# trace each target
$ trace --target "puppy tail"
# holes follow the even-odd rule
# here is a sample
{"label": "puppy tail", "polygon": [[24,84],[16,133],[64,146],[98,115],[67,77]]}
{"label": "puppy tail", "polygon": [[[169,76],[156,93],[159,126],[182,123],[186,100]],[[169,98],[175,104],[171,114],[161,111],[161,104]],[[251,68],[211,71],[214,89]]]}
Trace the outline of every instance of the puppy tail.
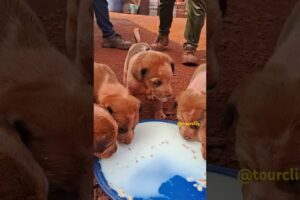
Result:
{"label": "puppy tail", "polygon": [[138,28],[134,28],[133,32],[134,34],[135,43],[140,43],[141,42],[140,29]]}

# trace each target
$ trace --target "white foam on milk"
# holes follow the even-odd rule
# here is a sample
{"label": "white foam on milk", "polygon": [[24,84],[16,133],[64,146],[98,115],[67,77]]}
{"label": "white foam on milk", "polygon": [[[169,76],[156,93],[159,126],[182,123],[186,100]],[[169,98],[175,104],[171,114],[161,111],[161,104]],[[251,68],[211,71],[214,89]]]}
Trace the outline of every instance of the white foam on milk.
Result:
{"label": "white foam on milk", "polygon": [[174,176],[177,175],[184,177],[187,179],[193,180],[200,184],[204,179],[206,182],[206,161],[202,158],[201,149],[201,144],[198,142],[190,142],[185,140],[180,136],[178,126],[174,124],[163,122],[145,122],[137,125],[135,129],[135,135],[131,144],[127,145],[119,144],[117,152],[110,158],[101,160],[102,171],[107,181],[112,188],[118,192],[120,196],[140,197],[159,196],[159,188],[163,182],[165,182]]}

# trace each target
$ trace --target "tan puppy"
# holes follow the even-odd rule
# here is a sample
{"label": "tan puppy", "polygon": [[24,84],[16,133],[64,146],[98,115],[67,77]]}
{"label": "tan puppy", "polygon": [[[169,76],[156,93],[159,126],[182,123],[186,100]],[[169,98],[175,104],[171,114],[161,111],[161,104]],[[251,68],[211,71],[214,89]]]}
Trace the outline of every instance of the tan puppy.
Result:
{"label": "tan puppy", "polygon": [[12,126],[6,121],[0,118],[0,186],[0,194],[1,200],[21,199],[28,200],[46,200],[48,195],[48,183],[46,177],[43,172],[41,168],[36,162],[33,157],[31,153],[23,143],[20,137],[13,126]]}
{"label": "tan puppy", "polygon": [[132,46],[128,52],[124,67],[124,83],[129,90],[131,94],[135,96],[140,95],[146,95],[149,99],[154,101],[155,107],[155,119],[161,119],[166,117],[162,109],[163,102],[166,102],[172,94],[171,82],[172,76],[174,72],[174,64],[171,58],[166,54],[159,52],[150,50],[150,46],[145,43],[137,43]]}
{"label": "tan puppy", "polygon": [[[69,200],[80,199],[84,200],[92,198],[93,162],[93,154],[92,99],[92,88],[88,86],[80,73],[68,59],[53,47],[49,43],[41,23],[31,9],[22,0],[0,0],[0,12],[2,16],[0,20],[1,29],[0,34],[0,115],[9,122],[10,126],[14,127],[25,145],[32,154],[35,160],[42,168],[49,184],[48,200],[60,199]],[[17,160],[22,155],[15,155]]]}
{"label": "tan puppy", "polygon": [[185,91],[178,95],[175,103],[177,107],[177,116],[179,123],[180,129],[180,133],[185,139],[190,140],[195,140],[199,139],[202,145],[202,149],[203,157],[206,158],[206,63],[198,67],[194,73],[189,85]]}
{"label": "tan puppy", "polygon": [[[245,79],[235,90],[230,98],[227,113],[228,125],[235,125],[236,139],[236,152],[241,168],[247,168],[251,170],[274,172],[281,172],[290,171],[291,168],[298,168],[300,165],[299,153],[300,137],[300,86],[299,82],[300,78],[300,58],[298,53],[300,48],[300,4],[299,0],[293,11],[289,17],[282,31],[274,53],[263,70]],[[300,198],[299,185],[299,181],[287,180],[283,181],[282,177],[272,181],[258,181],[243,185],[243,195],[246,200],[258,199],[277,200],[295,200]]]}
{"label": "tan puppy", "polygon": [[96,104],[94,104],[94,155],[101,158],[107,158],[109,157],[117,151],[117,143],[116,145],[118,131],[118,127],[116,122],[113,118],[105,109],[101,107]]}
{"label": "tan puppy", "polygon": [[118,125],[118,141],[122,143],[129,144],[132,140],[134,135],[133,131],[135,127],[139,120],[139,116],[140,102],[137,98],[129,94],[128,90],[121,84],[120,84],[112,70],[108,66],[101,64],[94,63],[94,96],[96,103],[107,110],[113,117],[116,121]]}

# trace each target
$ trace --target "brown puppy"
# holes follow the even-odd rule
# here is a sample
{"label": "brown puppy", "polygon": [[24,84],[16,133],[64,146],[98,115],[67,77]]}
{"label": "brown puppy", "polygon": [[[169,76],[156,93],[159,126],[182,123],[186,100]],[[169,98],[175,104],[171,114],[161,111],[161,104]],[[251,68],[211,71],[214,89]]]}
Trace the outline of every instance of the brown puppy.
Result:
{"label": "brown puppy", "polygon": [[137,43],[132,46],[128,52],[124,67],[124,83],[129,90],[131,94],[135,96],[140,95],[146,95],[150,100],[154,100],[155,110],[155,119],[161,119],[166,117],[162,109],[163,102],[166,102],[172,94],[171,82],[172,76],[174,72],[174,65],[172,59],[168,55],[163,53],[150,50],[150,46],[145,43]]}
{"label": "brown puppy", "polygon": [[[250,76],[242,81],[230,97],[226,117],[229,127],[235,125],[234,129],[236,137],[236,152],[241,168],[246,168],[253,170],[267,172],[278,172],[283,173],[292,169],[300,166],[299,152],[300,136],[300,83],[299,85],[300,75],[299,69],[300,63],[300,58],[298,53],[300,48],[300,4],[299,0],[293,11],[286,22],[282,31],[273,55],[269,60],[264,69],[260,72]],[[281,176],[272,181],[254,181],[243,185],[243,197],[247,200],[258,199],[293,200],[300,199],[299,185],[299,181],[293,180],[284,180]]]}
{"label": "brown puppy", "polygon": [[118,131],[118,127],[116,122],[113,118],[105,109],[101,107],[96,104],[94,104],[94,155],[101,158],[107,158],[109,157],[116,152],[117,148],[117,143],[116,145]]}
{"label": "brown puppy", "polygon": [[0,194],[1,200],[21,199],[28,200],[46,200],[48,195],[48,183],[46,177],[43,172],[41,168],[36,162],[33,157],[31,153],[23,143],[20,137],[14,127],[9,124],[6,120],[0,119],[0,186]]}
{"label": "brown puppy", "polygon": [[202,145],[202,149],[203,157],[206,158],[206,98],[206,65],[204,64],[198,67],[194,73],[189,85],[185,91],[178,95],[176,99],[177,112],[177,116],[179,123],[180,133],[185,139],[190,140],[194,140],[199,139]]}
{"label": "brown puppy", "polygon": [[108,66],[101,64],[94,63],[94,96],[96,103],[107,110],[113,117],[116,121],[118,125],[118,141],[122,143],[129,144],[132,140],[134,135],[133,131],[135,127],[139,120],[139,116],[140,102],[137,98],[129,94],[128,90],[121,84],[120,84],[112,70]]}
{"label": "brown puppy", "polygon": [[[29,7],[22,0],[0,0],[0,12],[2,16],[0,20],[0,94],[0,115],[14,127],[25,145],[31,152],[35,160],[42,168],[49,184],[49,191],[48,200],[59,199],[69,200],[80,199],[84,200],[92,198],[93,153],[92,100],[92,88],[88,86],[80,73],[69,60],[49,43],[44,30],[39,20]],[[18,157],[23,155],[14,155]]]}

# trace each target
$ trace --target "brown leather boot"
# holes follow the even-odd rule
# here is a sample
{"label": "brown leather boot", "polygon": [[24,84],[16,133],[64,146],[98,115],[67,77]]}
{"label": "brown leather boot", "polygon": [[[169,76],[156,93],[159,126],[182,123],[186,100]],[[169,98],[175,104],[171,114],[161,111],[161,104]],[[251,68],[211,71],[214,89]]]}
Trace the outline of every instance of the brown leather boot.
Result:
{"label": "brown leather boot", "polygon": [[124,40],[121,36],[122,35],[116,34],[114,35],[103,39],[102,46],[104,48],[115,48],[123,50],[127,50],[132,46],[132,42]]}
{"label": "brown leather boot", "polygon": [[199,60],[196,56],[195,53],[196,55],[196,48],[188,44],[184,46],[184,52],[182,58],[182,64],[190,66],[198,66],[199,64]]}
{"label": "brown leather boot", "polygon": [[166,50],[164,49],[168,46],[169,42],[169,39],[167,35],[158,35],[153,44],[151,44],[151,48],[154,50],[161,51]]}

